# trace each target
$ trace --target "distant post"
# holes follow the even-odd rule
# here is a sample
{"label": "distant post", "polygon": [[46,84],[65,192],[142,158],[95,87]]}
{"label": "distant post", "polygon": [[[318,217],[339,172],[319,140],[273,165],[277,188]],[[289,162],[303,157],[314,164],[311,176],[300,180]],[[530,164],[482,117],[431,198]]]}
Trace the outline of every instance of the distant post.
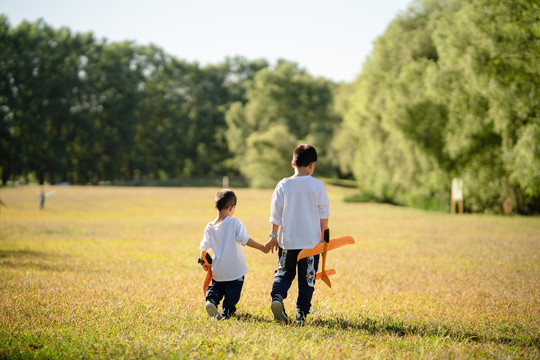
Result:
{"label": "distant post", "polygon": [[452,181],[451,192],[451,212],[453,215],[456,211],[456,202],[458,203],[459,211],[460,214],[463,214],[463,180],[458,178],[454,178]]}
{"label": "distant post", "polygon": [[222,181],[222,188],[225,189],[229,188],[229,177],[227,176],[223,176]]}
{"label": "distant post", "polygon": [[45,204],[45,200],[46,196],[43,189],[41,189],[40,198],[40,210],[43,210]]}

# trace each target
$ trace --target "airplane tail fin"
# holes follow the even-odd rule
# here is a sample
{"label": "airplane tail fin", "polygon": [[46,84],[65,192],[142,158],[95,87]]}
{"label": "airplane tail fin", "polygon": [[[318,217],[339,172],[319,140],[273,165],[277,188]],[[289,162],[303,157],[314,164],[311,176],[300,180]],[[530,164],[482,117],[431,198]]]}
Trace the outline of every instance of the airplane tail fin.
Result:
{"label": "airplane tail fin", "polygon": [[322,280],[325,284],[331,288],[331,283],[329,277],[336,274],[336,271],[333,269],[329,269],[324,272],[320,272],[316,274],[316,280]]}

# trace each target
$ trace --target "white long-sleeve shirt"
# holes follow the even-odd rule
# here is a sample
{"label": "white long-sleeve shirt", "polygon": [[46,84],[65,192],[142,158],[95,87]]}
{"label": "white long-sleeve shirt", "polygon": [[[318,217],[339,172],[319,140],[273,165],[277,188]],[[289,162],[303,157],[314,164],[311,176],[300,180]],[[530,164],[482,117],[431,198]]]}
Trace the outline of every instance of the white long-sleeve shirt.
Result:
{"label": "white long-sleeve shirt", "polygon": [[300,176],[298,177],[290,177],[282,179],[275,187],[272,198],[270,222],[281,226],[279,237],[279,246],[284,249],[303,249],[312,248],[321,241],[320,219],[325,219],[329,217],[329,201],[326,190],[321,181],[311,176]]}
{"label": "white long-sleeve shirt", "polygon": [[247,273],[248,269],[242,247],[246,245],[250,237],[246,232],[246,228],[240,220],[236,218],[226,217],[223,221],[215,225],[208,223],[205,228],[203,238],[200,244],[200,249],[208,252],[211,248],[214,253],[212,263],[212,276],[215,281],[230,281],[239,279]]}

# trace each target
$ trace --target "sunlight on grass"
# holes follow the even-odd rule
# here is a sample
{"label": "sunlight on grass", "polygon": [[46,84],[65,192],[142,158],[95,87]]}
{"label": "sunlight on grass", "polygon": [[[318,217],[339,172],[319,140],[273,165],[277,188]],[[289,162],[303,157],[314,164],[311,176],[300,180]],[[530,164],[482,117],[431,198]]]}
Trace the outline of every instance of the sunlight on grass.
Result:
{"label": "sunlight on grass", "polygon": [[[277,259],[249,248],[244,249],[249,268],[237,317],[228,321],[213,322],[207,318],[202,293],[203,272],[197,263],[198,247],[205,224],[215,216],[212,200],[218,188],[149,188],[73,187],[57,188],[42,212],[38,208],[39,186],[0,189],[0,198],[9,206],[0,212],[0,358],[66,357],[135,358],[157,357],[190,358],[471,358],[540,358],[540,217],[501,217],[482,215],[455,216],[386,205],[344,203],[342,198],[356,190],[329,186],[332,237],[352,235],[358,244],[331,252],[328,258],[329,267],[336,270],[331,290],[321,283],[317,283],[312,312],[305,327],[275,325],[269,306],[273,272]],[[236,215],[244,222],[251,237],[260,242],[266,241],[271,190],[239,189]],[[289,315],[293,315],[297,291],[295,282],[285,303]]]}

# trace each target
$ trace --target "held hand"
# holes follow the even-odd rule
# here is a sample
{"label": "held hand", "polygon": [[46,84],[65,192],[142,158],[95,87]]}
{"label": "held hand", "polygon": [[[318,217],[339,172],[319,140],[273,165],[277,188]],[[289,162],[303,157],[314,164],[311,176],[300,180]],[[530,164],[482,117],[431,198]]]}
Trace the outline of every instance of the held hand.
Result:
{"label": "held hand", "polygon": [[272,251],[273,254],[275,248],[276,251],[278,248],[278,239],[276,238],[271,238],[265,245],[265,247]]}
{"label": "held hand", "polygon": [[260,250],[264,253],[267,254],[270,250],[271,249],[265,246],[262,246],[264,247]]}

